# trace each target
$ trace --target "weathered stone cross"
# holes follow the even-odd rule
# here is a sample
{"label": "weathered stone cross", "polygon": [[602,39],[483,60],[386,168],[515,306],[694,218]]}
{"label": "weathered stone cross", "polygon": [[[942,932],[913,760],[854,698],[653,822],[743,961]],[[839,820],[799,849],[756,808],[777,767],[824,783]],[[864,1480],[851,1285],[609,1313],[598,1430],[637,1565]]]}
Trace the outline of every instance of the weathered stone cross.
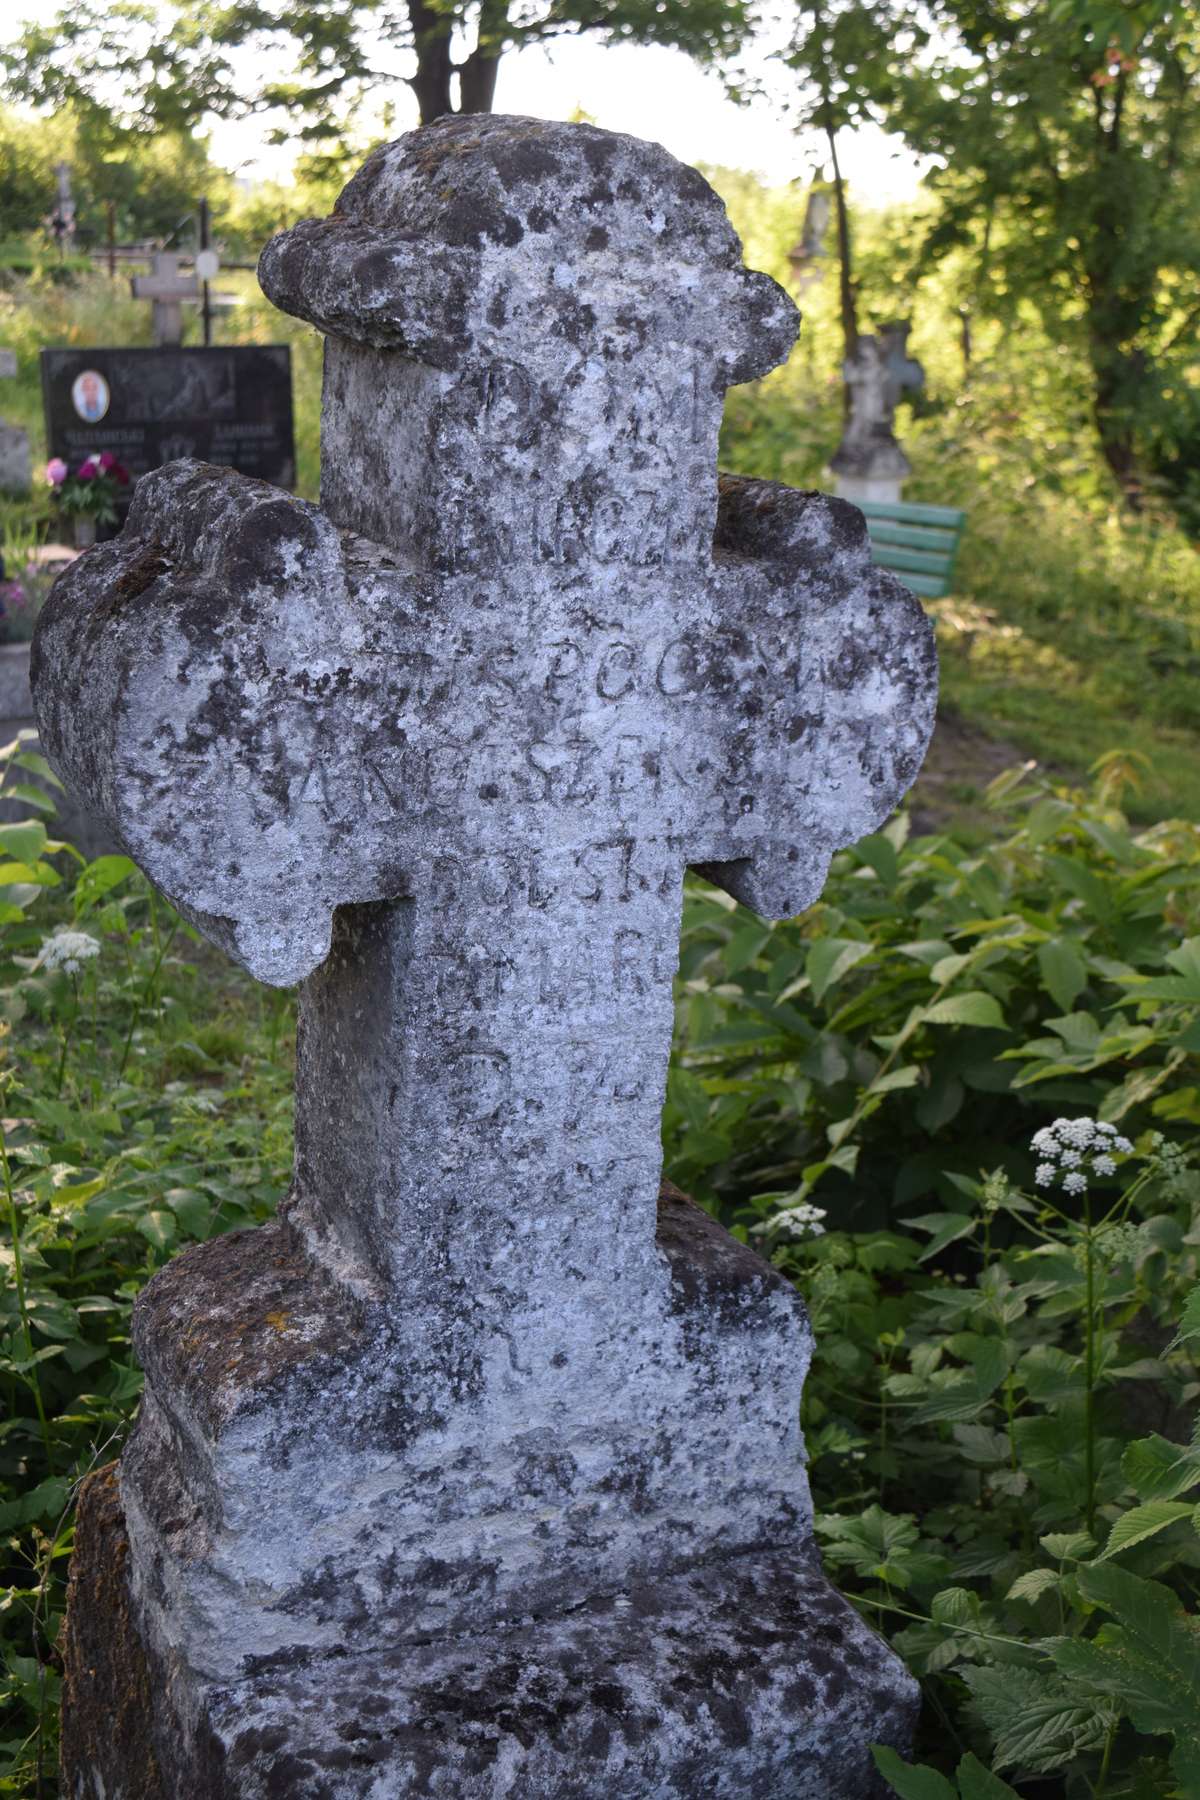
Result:
{"label": "weathered stone cross", "polygon": [[130,278],[133,298],[153,301],[153,325],[155,344],[162,346],[176,346],[182,343],[183,329],[182,301],[199,297],[200,288],[196,275],[183,275],[179,269],[179,255],[173,252],[159,251],[153,254],[151,273]]}
{"label": "weathered stone cross", "polygon": [[[242,1657],[342,1647],[368,1615],[373,1647],[561,1608],[580,1595],[750,1544],[807,1539],[794,1410],[806,1349],[788,1290],[702,1219],[698,1265],[654,1232],[683,872],[690,864],[769,917],[793,914],[818,895],[831,852],[876,827],[916,773],[930,725],[935,680],[929,631],[912,596],[872,566],[860,516],[842,503],[749,481],[714,477],[723,392],[786,356],[797,322],[782,291],[742,267],[737,240],[708,185],[656,148],[589,128],[474,117],[444,122],[373,155],[326,221],[305,223],[268,246],[259,273],[269,297],[327,333],[320,510],[223,470],[179,462],[142,480],[124,534],[63,577],[42,620],[34,677],[43,742],[161,889],[258,978],[301,987],[295,1178],[283,1225],[182,1258],[146,1294],[138,1329],[149,1394],[121,1482],[141,1588],[143,1630],[203,1679],[227,1679]],[[721,1327],[688,1326],[743,1258],[739,1296]]]}

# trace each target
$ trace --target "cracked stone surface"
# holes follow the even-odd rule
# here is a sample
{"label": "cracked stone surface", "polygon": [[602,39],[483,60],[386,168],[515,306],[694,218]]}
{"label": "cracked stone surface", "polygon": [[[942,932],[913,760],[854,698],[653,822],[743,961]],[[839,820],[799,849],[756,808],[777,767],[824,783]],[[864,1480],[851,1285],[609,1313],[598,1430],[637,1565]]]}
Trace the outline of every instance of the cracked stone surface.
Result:
{"label": "cracked stone surface", "polygon": [[[915,776],[931,728],[936,682],[931,633],[913,596],[872,564],[862,517],[845,502],[714,472],[723,391],[784,359],[796,334],[795,309],[770,279],[747,271],[718,197],[658,147],[589,127],[473,116],[427,127],[372,155],[327,220],[306,222],[267,246],[259,273],[268,296],[326,333],[321,507],[211,466],[179,462],[142,479],[122,536],[74,563],[43,610],[32,664],[40,732],[54,765],[184,913],[263,982],[300,985],[295,1177],[278,1223],[189,1250],[146,1289],[134,1323],[147,1394],[118,1478],[132,1634],[152,1677],[154,1754],[195,1795],[862,1795],[871,1791],[867,1743],[904,1740],[915,1691],[900,1666],[831,1593],[815,1565],[797,1412],[810,1332],[794,1289],[658,1177],[683,874],[690,865],[769,918],[792,915],[818,897],[831,853],[879,826]],[[77,1800],[123,1793],[83,1707],[67,1713],[66,1770]],[[384,1722],[351,1751],[348,1696],[371,1691]]]}

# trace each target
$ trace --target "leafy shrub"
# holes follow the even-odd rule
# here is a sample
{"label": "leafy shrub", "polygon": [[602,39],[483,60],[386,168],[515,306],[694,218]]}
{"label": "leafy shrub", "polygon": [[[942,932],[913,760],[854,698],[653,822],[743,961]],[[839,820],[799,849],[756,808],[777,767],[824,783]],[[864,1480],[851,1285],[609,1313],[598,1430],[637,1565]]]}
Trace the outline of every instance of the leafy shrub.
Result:
{"label": "leafy shrub", "polygon": [[[86,866],[38,820],[0,826],[0,1249],[6,1276],[0,1295],[0,1381],[6,1403],[0,1434],[0,1654],[0,1793],[53,1792],[58,1686],[57,1641],[71,1531],[71,1501],[78,1478],[118,1451],[142,1385],[128,1345],[131,1302],[158,1266],[182,1244],[266,1219],[286,1184],[291,1148],[290,1002],[252,984],[205,951],[125,857],[104,856]],[[44,762],[19,741],[3,752],[5,794],[45,807],[45,793],[20,777],[54,780]]]}
{"label": "leafy shrub", "polygon": [[[1012,776],[993,789],[998,841],[973,848],[948,835],[912,839],[903,820],[836,861],[825,899],[801,919],[768,928],[698,883],[689,886],[679,997],[680,1035],[664,1118],[668,1167],[799,1283],[813,1315],[819,1349],[803,1400],[819,1531],[831,1572],[920,1675],[928,1698],[919,1765],[881,1759],[899,1794],[986,1800],[1009,1793],[1146,1797],[1188,1792],[1200,1710],[1192,1698],[1190,1600],[1200,1547],[1192,1521],[1200,1459],[1189,1440],[1195,1399],[1200,1180],[1191,1169],[1198,1109],[1197,827],[1175,824],[1133,832],[1118,810],[1115,762],[1086,795]],[[52,1792],[58,1637],[75,1481],[118,1449],[141,1386],[127,1343],[132,1297],[181,1244],[266,1218],[285,1185],[290,1154],[291,1003],[250,983],[204,947],[121,856],[84,864],[37,819],[0,828],[0,1240],[10,1273],[0,1312],[0,1374],[9,1404],[0,1437],[0,1523],[5,1541],[0,1792]],[[1135,1146],[1079,1196],[1037,1188],[1033,1133],[1058,1113],[1102,1119]],[[6,752],[5,791],[43,810],[45,767],[20,741]]]}
{"label": "leafy shrub", "polygon": [[1200,1036],[1199,834],[1185,823],[1132,832],[1116,804],[1123,768],[1112,758],[1086,795],[1013,773],[992,787],[998,840],[972,848],[945,836],[911,840],[904,818],[837,859],[823,901],[801,919],[767,927],[699,884],[688,893],[679,999],[680,1042],[664,1115],[668,1167],[799,1283],[811,1310],[818,1346],[803,1401],[819,1535],[831,1573],[923,1679],[922,1765],[880,1751],[880,1766],[899,1794],[917,1800],[988,1800],[1011,1793],[1144,1799],[1200,1794],[1200,1626],[1190,1611],[1200,1562],[1200,1449],[1191,1446],[1200,1326],[1200,1177],[1196,1173]]}
{"label": "leafy shrub", "polygon": [[1158,1125],[1188,1137],[1200,1121],[1200,829],[1179,821],[1133,832],[1116,804],[1125,767],[1112,758],[1089,794],[1053,786],[1018,769],[993,784],[989,797],[998,825],[997,839],[976,849],[945,835],[912,839],[905,815],[835,860],[822,901],[800,918],[769,926],[698,882],[689,888],[684,915],[677,1056],[669,1081],[664,1128],[667,1163],[675,1181],[731,1217],[820,1196],[845,1226],[888,1227],[936,1202],[952,1208],[959,1180],[998,1165],[1017,1183],[1033,1177],[1029,1139],[1048,1114],[1069,1107],[1137,1132]]}

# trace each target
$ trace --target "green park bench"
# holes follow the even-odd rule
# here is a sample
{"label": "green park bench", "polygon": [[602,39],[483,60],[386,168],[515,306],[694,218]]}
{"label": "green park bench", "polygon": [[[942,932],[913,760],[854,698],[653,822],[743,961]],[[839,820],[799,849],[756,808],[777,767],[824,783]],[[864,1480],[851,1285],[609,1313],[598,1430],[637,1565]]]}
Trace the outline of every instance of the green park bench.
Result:
{"label": "green park bench", "polygon": [[875,502],[855,502],[864,514],[876,564],[897,574],[913,590],[924,597],[941,598],[952,591],[955,562],[966,519],[964,510],[931,505]]}

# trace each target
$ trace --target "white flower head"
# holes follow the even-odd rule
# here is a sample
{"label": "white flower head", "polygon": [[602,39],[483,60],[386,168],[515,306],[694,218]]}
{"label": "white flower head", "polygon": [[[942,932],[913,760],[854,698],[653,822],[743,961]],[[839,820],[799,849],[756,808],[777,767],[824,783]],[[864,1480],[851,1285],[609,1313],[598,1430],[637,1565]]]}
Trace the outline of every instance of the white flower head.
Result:
{"label": "white flower head", "polygon": [[767,1236],[776,1235],[797,1240],[824,1235],[825,1227],[822,1222],[827,1216],[826,1210],[803,1202],[798,1206],[777,1212],[764,1221],[752,1228],[754,1235]]}
{"label": "white flower head", "polygon": [[1110,1177],[1118,1172],[1113,1154],[1131,1152],[1133,1147],[1129,1140],[1118,1135],[1115,1125],[1082,1117],[1071,1119],[1061,1117],[1032,1135],[1031,1146],[1037,1159],[1034,1177],[1035,1185],[1042,1188],[1052,1187],[1061,1175],[1063,1192],[1079,1195],[1087,1190],[1089,1173],[1097,1177]]}
{"label": "white flower head", "polygon": [[88,933],[64,927],[59,929],[43,944],[35,965],[51,971],[60,969],[70,975],[79,975],[84,963],[98,957],[101,947],[99,941]]}

